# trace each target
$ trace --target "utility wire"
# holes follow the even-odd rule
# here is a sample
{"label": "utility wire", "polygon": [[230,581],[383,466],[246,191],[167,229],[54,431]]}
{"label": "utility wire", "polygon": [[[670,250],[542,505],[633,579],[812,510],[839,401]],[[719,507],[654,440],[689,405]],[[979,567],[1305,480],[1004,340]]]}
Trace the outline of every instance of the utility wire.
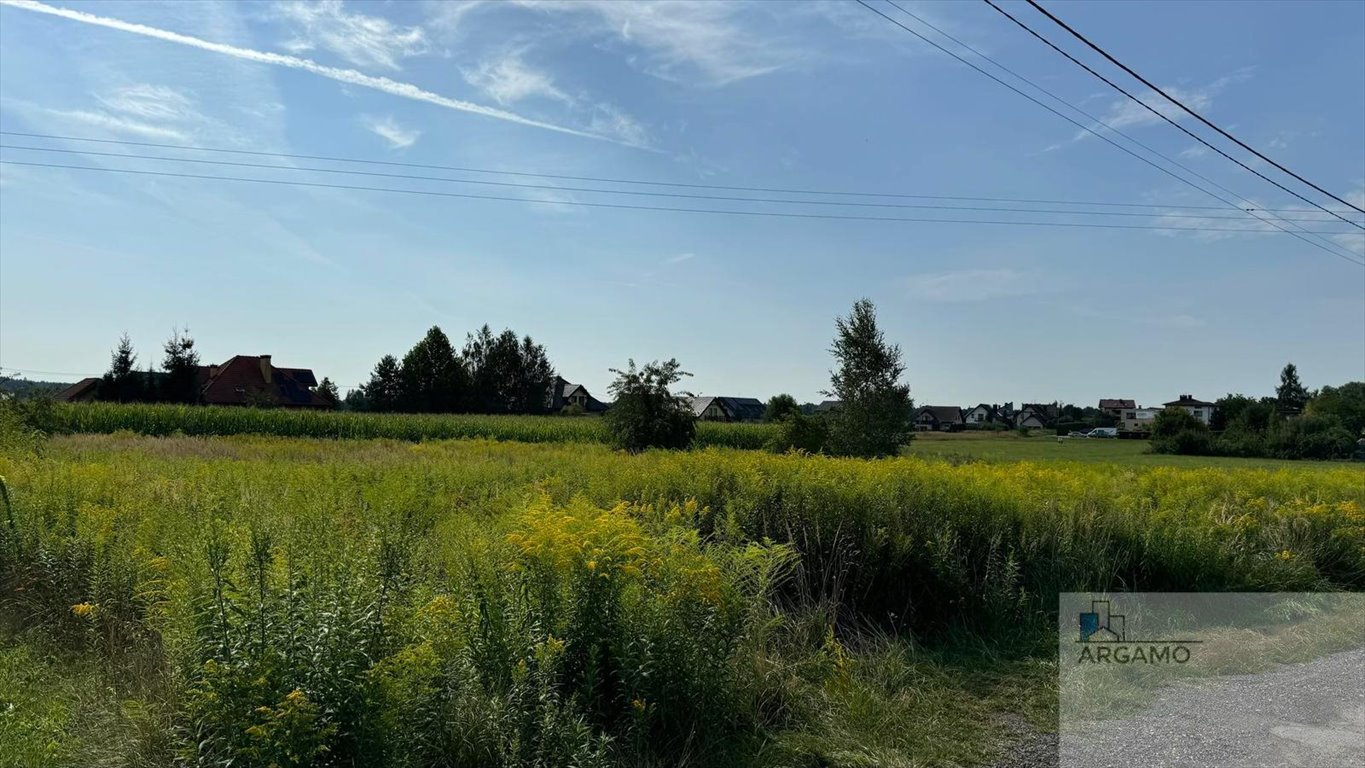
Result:
{"label": "utility wire", "polygon": [[[270,185],[380,192],[437,197],[615,209],[779,218],[986,225],[1167,231],[1264,233],[1262,229],[1218,227],[1177,227],[1129,224],[924,218],[785,212],[687,208],[584,201],[550,201],[516,197],[313,182],[195,174],[19,161],[0,159],[0,165],[10,165],[203,180],[244,182]],[[1358,266],[1365,266],[1365,263],[1347,259]]]}
{"label": "utility wire", "polygon": [[[155,161],[178,162],[299,172],[322,173],[494,186],[541,190],[740,202],[849,207],[1021,213],[1034,213],[1076,216],[1109,216],[1208,220],[1217,219],[1245,221],[1244,217],[1202,213],[1198,214],[1155,212],[1065,210],[1007,207],[832,201],[702,195],[697,194],[620,190],[468,179],[324,168],[286,166],[271,164],[94,151],[87,150],[0,144],[0,149],[33,151]],[[1328,230],[1303,230],[1326,234],[1338,234]]]}
{"label": "utility wire", "polygon": [[[1062,113],[1004,81],[973,63],[869,5],[865,0],[856,0],[864,7],[939,50],[1032,102],[1113,146],[1175,179],[1220,201],[1234,210],[1244,210],[1254,218],[1321,250],[1353,263],[1357,263],[1354,258],[1336,244],[1318,237],[1316,242],[1264,218],[1166,168],[1122,145],[1094,129]],[[892,0],[886,1],[896,9],[936,31],[1021,81],[1085,117],[1119,135],[1135,145],[1229,194],[1250,204],[1248,200],[1155,150],[1058,96],[905,9]],[[1301,227],[1290,223],[1294,228],[1303,231]]]}
{"label": "utility wire", "polygon": [[[163,143],[81,137],[0,130],[0,135],[56,140],[119,145],[290,159],[313,160],[406,168],[607,183],[731,191],[859,197],[870,197],[1057,205],[1087,205],[1091,206],[1159,209],[1224,210],[1225,206],[1177,205],[1021,198],[961,196],[766,187],[736,186],[527,172],[344,157],[258,151]],[[1244,211],[1319,214],[1301,209],[1271,209],[1252,207]]]}
{"label": "utility wire", "polygon": [[[1301,195],[1258,171],[1192,132],[1067,52],[1014,16],[991,0],[984,0],[987,4],[1021,28],[1069,60],[1082,68],[1126,97],[1203,145],[1267,182],[1312,206],[1364,231],[1365,227]],[[1153,89],[1165,96],[1160,90],[1153,87]]]}
{"label": "utility wire", "polygon": [[1350,203],[1313,183],[1261,153],[1193,110],[1146,79],[1050,12],[1035,0],[1027,0],[1029,4],[1079,40],[1136,79],[1207,126],[1274,167],[1321,193],[1346,206],[1360,212],[1365,213],[1365,209]]}

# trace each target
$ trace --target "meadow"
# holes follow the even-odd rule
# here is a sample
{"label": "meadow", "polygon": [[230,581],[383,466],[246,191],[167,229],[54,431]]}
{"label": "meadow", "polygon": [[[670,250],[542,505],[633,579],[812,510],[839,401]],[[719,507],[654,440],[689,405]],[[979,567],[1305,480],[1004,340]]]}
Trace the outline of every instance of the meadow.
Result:
{"label": "meadow", "polygon": [[331,440],[262,436],[152,437],[121,433],[10,440],[0,452],[5,504],[0,550],[0,749],[15,765],[811,765],[978,765],[990,762],[1021,721],[1044,731],[1055,716],[1052,620],[1056,591],[1113,588],[1184,591],[1365,589],[1365,472],[1348,465],[1299,469],[1129,467],[1079,463],[980,463],[913,457],[875,461],[770,454],[725,448],[627,455],[590,442]]}

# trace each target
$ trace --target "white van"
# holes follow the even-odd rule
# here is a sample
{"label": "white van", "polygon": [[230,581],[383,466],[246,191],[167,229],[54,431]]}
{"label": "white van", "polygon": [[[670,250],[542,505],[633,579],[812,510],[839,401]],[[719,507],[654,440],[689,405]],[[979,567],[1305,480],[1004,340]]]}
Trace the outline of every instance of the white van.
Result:
{"label": "white van", "polygon": [[1117,438],[1119,430],[1115,427],[1097,427],[1092,429],[1088,432],[1087,437],[1092,438]]}

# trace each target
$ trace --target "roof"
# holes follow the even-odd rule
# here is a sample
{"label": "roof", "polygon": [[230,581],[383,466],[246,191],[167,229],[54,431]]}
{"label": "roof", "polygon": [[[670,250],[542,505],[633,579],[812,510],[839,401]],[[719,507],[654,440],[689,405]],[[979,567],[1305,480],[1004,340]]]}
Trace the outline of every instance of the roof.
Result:
{"label": "roof", "polygon": [[1170,407],[1174,406],[1189,407],[1212,407],[1217,404],[1199,400],[1187,394],[1182,394],[1180,398],[1174,401],[1165,403],[1164,406]]}
{"label": "roof", "polygon": [[720,396],[699,396],[689,398],[690,405],[694,415],[700,418],[711,405],[716,404],[731,420],[761,420],[765,410],[764,404],[756,398]]}
{"label": "roof", "polygon": [[201,376],[207,370],[210,374],[201,391],[201,398],[205,404],[222,405],[247,405],[263,401],[285,407],[328,407],[332,405],[325,396],[311,389],[318,382],[311,369],[281,368],[270,365],[271,377],[269,382],[265,380],[262,356],[246,356],[238,355],[219,366],[216,375],[212,375],[212,367],[200,367]]}
{"label": "roof", "polygon": [[558,411],[565,407],[569,398],[581,394],[587,399],[583,409],[588,412],[600,412],[608,410],[608,405],[594,398],[587,389],[581,385],[570,382],[557,375],[551,389],[551,398],[550,407],[552,411]]}
{"label": "roof", "polygon": [[102,379],[91,377],[87,377],[58,392],[55,396],[56,400],[67,401],[75,401],[92,395]]}
{"label": "roof", "polygon": [[826,412],[834,410],[838,408],[842,405],[842,402],[837,400],[824,400],[816,408],[816,412]]}
{"label": "roof", "polygon": [[956,423],[962,421],[962,410],[957,406],[923,406],[917,413],[917,417],[926,413],[932,416],[934,420],[940,423]]}
{"label": "roof", "polygon": [[1135,400],[1129,399],[1100,399],[1098,408],[1103,409],[1128,409],[1135,408],[1136,404]]}

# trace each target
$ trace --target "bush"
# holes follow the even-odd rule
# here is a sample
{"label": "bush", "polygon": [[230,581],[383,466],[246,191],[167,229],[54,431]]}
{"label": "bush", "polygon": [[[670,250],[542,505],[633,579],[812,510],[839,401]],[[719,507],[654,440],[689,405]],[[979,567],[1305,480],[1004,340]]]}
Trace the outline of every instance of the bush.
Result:
{"label": "bush", "polygon": [[804,415],[798,411],[789,413],[777,424],[777,429],[766,447],[771,451],[780,453],[794,450],[812,454],[824,451],[829,440],[829,428],[825,419],[819,415]]}
{"label": "bush", "polygon": [[696,435],[696,418],[686,400],[671,393],[670,387],[690,374],[681,370],[680,365],[675,359],[661,363],[654,362],[637,369],[633,359],[626,370],[611,369],[618,376],[609,389],[616,400],[604,417],[614,446],[635,453],[650,448],[687,449]]}
{"label": "bush", "polygon": [[778,422],[782,420],[789,414],[801,412],[801,407],[793,396],[786,394],[780,394],[772,397],[766,405],[763,418],[764,422]]}

